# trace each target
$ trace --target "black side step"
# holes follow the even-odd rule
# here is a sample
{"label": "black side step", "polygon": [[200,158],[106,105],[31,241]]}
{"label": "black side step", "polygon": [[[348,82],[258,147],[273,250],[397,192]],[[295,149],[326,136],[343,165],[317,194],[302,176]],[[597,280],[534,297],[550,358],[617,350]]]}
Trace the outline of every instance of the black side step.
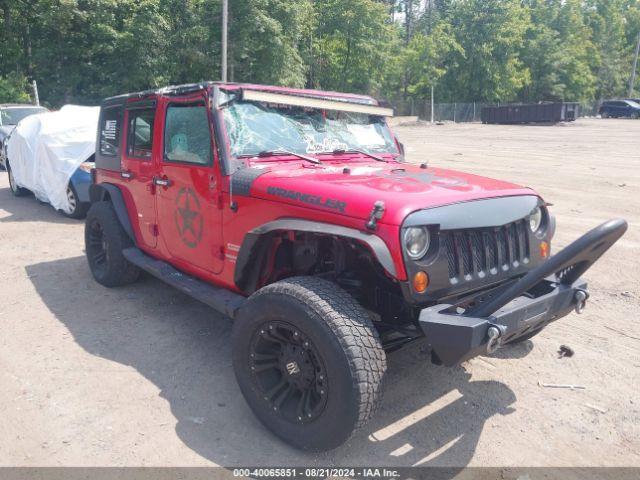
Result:
{"label": "black side step", "polygon": [[210,306],[221,313],[233,318],[241,305],[246,301],[245,297],[223,288],[214,286],[179,271],[164,261],[154,259],[135,247],[124,249],[123,254],[128,261],[168,284],[188,295]]}

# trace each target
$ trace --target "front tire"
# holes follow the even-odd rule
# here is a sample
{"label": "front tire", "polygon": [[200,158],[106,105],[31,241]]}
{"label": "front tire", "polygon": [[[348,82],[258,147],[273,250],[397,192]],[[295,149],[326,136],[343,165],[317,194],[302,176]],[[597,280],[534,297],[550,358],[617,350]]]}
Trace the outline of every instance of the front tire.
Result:
{"label": "front tire", "polygon": [[375,411],[381,396],[381,384],[386,368],[386,357],[376,330],[364,309],[347,293],[332,282],[314,277],[295,277],[271,284],[254,293],[240,310],[233,326],[233,366],[241,390],[247,402],[255,414],[267,428],[290,445],[304,450],[321,451],[333,449],[345,442],[355,430],[365,424]]}
{"label": "front tire", "polygon": [[63,214],[69,218],[77,219],[81,219],[86,217],[90,204],[84,202],[80,202],[79,198],[75,189],[70,182],[67,187],[66,194],[71,211],[68,213],[63,211]]}
{"label": "front tire", "polygon": [[9,180],[10,187],[11,191],[14,196],[19,197],[27,195],[30,192],[26,189],[18,186],[16,182],[11,168],[7,162],[7,168]]}
{"label": "front tire", "polygon": [[126,248],[133,246],[133,242],[122,227],[110,201],[101,201],[92,204],[87,215],[85,226],[85,246],[88,263],[95,280],[106,287],[113,287],[125,285],[133,282],[138,279],[140,272],[139,268],[129,262],[121,252]]}

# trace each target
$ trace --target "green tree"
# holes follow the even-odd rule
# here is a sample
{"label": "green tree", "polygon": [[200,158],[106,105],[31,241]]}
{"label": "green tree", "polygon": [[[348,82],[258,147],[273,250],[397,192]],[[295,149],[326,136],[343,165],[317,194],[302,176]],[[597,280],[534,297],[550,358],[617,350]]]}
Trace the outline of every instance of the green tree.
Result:
{"label": "green tree", "polygon": [[530,2],[532,21],[521,56],[524,63],[530,70],[532,81],[524,90],[522,98],[526,101],[555,100],[560,101],[585,101],[594,97],[597,80],[592,72],[592,65],[597,59],[597,52],[590,38],[590,31],[585,24],[580,0],[544,0]]}
{"label": "green tree", "polygon": [[403,55],[403,65],[406,75],[408,93],[415,97],[426,98],[430,96],[431,87],[435,87],[447,71],[447,69],[453,66],[450,62],[454,53],[458,56],[464,57],[464,52],[454,35],[451,26],[445,23],[438,23],[429,34],[419,33],[415,34],[409,43]]}
{"label": "green tree", "polygon": [[597,98],[624,96],[631,66],[630,59],[630,48],[625,35],[625,25],[626,21],[625,14],[626,0],[587,0],[588,21],[593,32],[592,37],[598,53],[598,60],[594,66],[594,71],[597,77]]}
{"label": "green tree", "polygon": [[232,78],[236,81],[246,81],[279,85],[304,86],[308,67],[303,60],[302,52],[308,45],[313,16],[312,4],[310,0],[236,0],[230,6],[232,18],[230,33],[231,69]]}
{"label": "green tree", "polygon": [[397,31],[390,21],[387,9],[384,4],[374,0],[317,0],[315,4],[316,12],[316,27],[314,33],[314,47],[315,55],[313,59],[316,68],[315,85],[323,88],[355,92],[378,92],[384,80],[385,63],[400,52],[393,50],[399,46],[394,42]]}
{"label": "green tree", "polygon": [[26,78],[15,73],[4,76],[0,76],[0,103],[27,103],[31,101],[28,91],[28,83]]}
{"label": "green tree", "polygon": [[447,71],[439,90],[445,98],[460,101],[509,101],[515,99],[518,92],[531,82],[530,72],[519,57],[525,43],[526,33],[530,26],[530,17],[528,9],[518,0],[459,0],[450,5],[450,15],[453,28],[458,42],[462,48],[454,58],[456,69]]}

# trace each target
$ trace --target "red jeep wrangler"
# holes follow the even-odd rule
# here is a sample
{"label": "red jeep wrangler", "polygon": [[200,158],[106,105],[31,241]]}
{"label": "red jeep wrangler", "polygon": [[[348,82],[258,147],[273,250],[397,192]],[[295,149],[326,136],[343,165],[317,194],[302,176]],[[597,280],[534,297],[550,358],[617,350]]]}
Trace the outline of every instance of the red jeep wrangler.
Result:
{"label": "red jeep wrangler", "polygon": [[336,448],[371,417],[379,400],[386,366],[385,353],[423,337],[435,363],[452,365],[538,333],[548,323],[584,307],[588,294],[581,276],[626,230],[626,221],[613,219],[588,233],[550,259],[554,222],[545,203],[532,189],[464,173],[404,163],[402,146],[385,123],[392,111],[366,96],[241,84],[205,83],[118,96],[103,101],[99,126],[91,207],[86,220],[86,252],[93,277],[108,288],[134,282],[142,269],[233,318],[233,363],[240,389],[256,416],[277,435],[297,448],[317,450]]}

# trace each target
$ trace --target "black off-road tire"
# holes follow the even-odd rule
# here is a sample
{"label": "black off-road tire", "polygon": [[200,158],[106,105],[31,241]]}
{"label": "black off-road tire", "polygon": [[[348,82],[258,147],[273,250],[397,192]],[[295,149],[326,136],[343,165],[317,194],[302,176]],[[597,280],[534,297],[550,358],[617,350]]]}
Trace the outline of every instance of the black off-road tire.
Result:
{"label": "black off-road tire", "polygon": [[[88,211],[92,204],[85,202],[80,202],[77,192],[71,183],[69,183],[67,188],[75,199],[75,203],[71,212],[62,212],[66,217],[74,219],[82,219],[86,217]],[[69,192],[68,190],[67,195],[69,198]]]}
{"label": "black off-road tire", "polygon": [[18,186],[15,182],[11,168],[7,162],[7,170],[9,179],[10,189],[13,195],[17,197],[25,196],[30,193],[29,190]]}
{"label": "black off-road tire", "polygon": [[[381,395],[381,386],[386,367],[386,357],[377,332],[365,310],[346,292],[334,283],[316,277],[294,277],[266,286],[252,295],[239,311],[233,327],[233,364],[238,383],[247,402],[255,414],[266,427],[290,445],[303,450],[322,451],[333,449],[344,443],[356,429],[364,425],[376,411]],[[322,366],[310,371],[326,372],[326,378],[322,384],[326,394],[322,409],[308,421],[299,417],[292,421],[276,411],[261,389],[252,368],[255,339],[263,334],[274,322],[278,325],[289,325],[311,344]],[[289,379],[286,371],[276,370],[283,380]]]}
{"label": "black off-road tire", "polygon": [[129,262],[121,252],[126,248],[133,246],[132,240],[124,230],[119,221],[110,201],[101,201],[92,204],[87,214],[85,226],[85,246],[88,263],[95,280],[106,287],[113,287],[125,285],[133,282],[138,279],[140,272],[139,268]]}

